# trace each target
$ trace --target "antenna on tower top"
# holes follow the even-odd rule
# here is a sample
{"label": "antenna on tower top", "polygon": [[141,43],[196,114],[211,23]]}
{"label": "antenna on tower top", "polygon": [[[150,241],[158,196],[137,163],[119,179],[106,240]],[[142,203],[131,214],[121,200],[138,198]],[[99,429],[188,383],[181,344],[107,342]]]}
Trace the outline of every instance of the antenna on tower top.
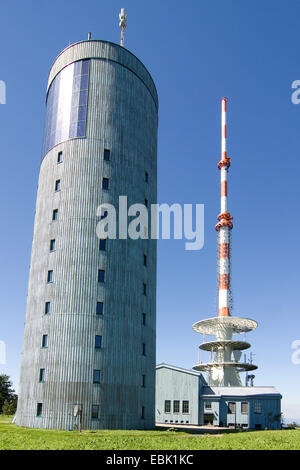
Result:
{"label": "antenna on tower top", "polygon": [[119,15],[120,22],[119,25],[121,29],[121,39],[120,44],[123,48],[124,44],[124,31],[127,25],[127,16],[129,16],[125,13],[125,9],[123,8],[121,8],[121,11]]}

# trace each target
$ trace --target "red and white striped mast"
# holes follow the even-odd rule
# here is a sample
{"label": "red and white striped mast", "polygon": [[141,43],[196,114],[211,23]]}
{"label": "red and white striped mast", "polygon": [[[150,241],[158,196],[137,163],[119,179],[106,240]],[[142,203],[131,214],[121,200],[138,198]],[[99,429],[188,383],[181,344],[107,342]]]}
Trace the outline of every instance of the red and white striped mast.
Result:
{"label": "red and white striped mast", "polygon": [[221,175],[221,211],[218,217],[219,222],[216,225],[216,229],[218,233],[218,309],[218,317],[230,316],[230,305],[231,297],[230,282],[231,274],[230,261],[231,241],[230,232],[233,227],[232,217],[228,211],[227,201],[228,189],[228,171],[231,162],[229,157],[227,155],[226,143],[227,133],[226,122],[227,98],[223,97],[221,100],[221,159],[218,164]]}

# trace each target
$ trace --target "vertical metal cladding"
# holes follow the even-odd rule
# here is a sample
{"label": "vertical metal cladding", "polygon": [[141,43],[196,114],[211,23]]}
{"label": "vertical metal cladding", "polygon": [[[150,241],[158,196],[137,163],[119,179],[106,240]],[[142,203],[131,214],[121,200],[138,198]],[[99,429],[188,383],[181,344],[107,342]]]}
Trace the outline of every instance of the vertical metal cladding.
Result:
{"label": "vertical metal cladding", "polygon": [[[60,72],[76,66],[77,62],[89,59],[89,79],[85,137],[72,138],[71,134],[59,133],[59,119],[56,123],[58,136],[48,146],[55,145],[43,156],[40,171],[31,259],[21,372],[19,401],[16,421],[19,426],[65,429],[75,429],[79,424],[79,418],[74,416],[74,407],[78,404],[83,406],[82,426],[87,429],[110,428],[127,428],[146,429],[154,426],[156,302],[156,240],[107,240],[106,251],[100,251],[95,228],[100,219],[96,215],[97,207],[104,202],[112,203],[118,210],[119,195],[128,196],[128,206],[134,203],[156,203],[157,185],[157,115],[158,103],[155,85],[143,64],[127,50],[115,44],[103,41],[85,41],[70,46],[59,55],[50,71],[48,90]],[[105,270],[105,283],[98,283],[98,270]],[[93,383],[93,370],[100,370],[100,383]],[[95,335],[102,336],[101,349],[95,349]],[[103,302],[103,314],[97,314],[97,302]],[[42,335],[48,335],[48,347],[42,347]],[[109,178],[108,190],[102,189],[103,178]],[[104,149],[110,150],[110,161],[104,160]],[[53,282],[47,282],[48,271],[53,271]],[[45,380],[40,382],[40,369],[45,369]],[[55,250],[50,251],[50,240],[55,240]],[[55,192],[55,182],[60,180],[60,190]],[[58,220],[52,220],[56,208]],[[143,291],[144,282],[147,286],[147,296]],[[46,301],[50,312],[45,314]],[[144,254],[148,262],[144,266]]]}

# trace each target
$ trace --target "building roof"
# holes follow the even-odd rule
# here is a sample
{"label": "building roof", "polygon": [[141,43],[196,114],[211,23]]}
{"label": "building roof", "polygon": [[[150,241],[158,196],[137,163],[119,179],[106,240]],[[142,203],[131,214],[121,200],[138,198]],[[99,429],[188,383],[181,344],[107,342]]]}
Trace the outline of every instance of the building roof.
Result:
{"label": "building roof", "polygon": [[156,364],[156,369],[166,368],[180,372],[186,373],[191,375],[200,376],[203,381],[206,385],[206,381],[202,374],[199,372],[194,370],[186,369],[176,366],[170,365],[165,363],[161,363],[157,365]]}
{"label": "building roof", "polygon": [[275,387],[269,386],[242,387],[215,387],[203,386],[201,392],[201,397],[224,396],[260,396],[267,395],[269,396],[271,395],[282,398],[281,394],[277,391]]}

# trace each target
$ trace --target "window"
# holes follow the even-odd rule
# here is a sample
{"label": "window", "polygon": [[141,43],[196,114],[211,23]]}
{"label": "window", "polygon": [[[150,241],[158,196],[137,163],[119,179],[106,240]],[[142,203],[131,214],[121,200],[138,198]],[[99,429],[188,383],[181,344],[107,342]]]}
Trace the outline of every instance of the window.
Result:
{"label": "window", "polygon": [[46,301],[48,302],[45,302],[45,305],[44,314],[49,314],[50,312],[50,301]]}
{"label": "window", "polygon": [[143,283],[143,295],[147,295],[147,287],[146,283]]}
{"label": "window", "polygon": [[102,189],[104,190],[108,190],[109,188],[109,179],[107,178],[103,178],[102,185]]}
{"label": "window", "polygon": [[145,327],[146,323],[146,313],[143,313],[142,316],[142,323]]}
{"label": "window", "polygon": [[144,419],[145,417],[145,408],[143,405],[141,408],[141,419]]}
{"label": "window", "polygon": [[182,413],[189,413],[189,401],[184,400],[182,403]]}
{"label": "window", "polygon": [[148,209],[148,199],[145,198],[144,200],[144,204]]}
{"label": "window", "polygon": [[95,338],[95,349],[100,349],[102,344],[102,336],[98,335],[96,335]]}
{"label": "window", "polygon": [[45,369],[40,369],[39,378],[39,382],[45,382]]}
{"label": "window", "polygon": [[109,161],[110,159],[110,150],[108,149],[104,149],[104,159],[105,161]]}
{"label": "window", "polygon": [[105,271],[103,270],[98,270],[98,282],[100,283],[104,283],[105,281]]}
{"label": "window", "polygon": [[59,153],[58,151],[57,159],[57,163],[62,163],[63,160],[62,159],[63,152],[61,150]]}
{"label": "window", "polygon": [[97,302],[96,313],[98,315],[103,315],[103,302]]}
{"label": "window", "polygon": [[61,184],[60,180],[56,180],[55,185],[55,191],[59,191],[60,190],[60,186]]}
{"label": "window", "polygon": [[210,402],[205,402],[204,406],[206,410],[207,409],[211,409],[212,407],[212,403]]}
{"label": "window", "polygon": [[48,346],[48,334],[47,336],[46,334],[42,336],[42,348],[47,348]]}
{"label": "window", "polygon": [[100,370],[94,370],[93,373],[93,383],[96,384],[100,384]]}
{"label": "window", "polygon": [[52,215],[52,220],[55,221],[58,219],[58,209],[54,209]]}
{"label": "window", "polygon": [[37,417],[41,417],[42,416],[42,412],[43,404],[41,403],[37,403]]}
{"label": "window", "polygon": [[92,413],[91,418],[94,419],[98,419],[99,415],[99,405],[92,405]]}
{"label": "window", "polygon": [[259,401],[255,401],[254,404],[254,413],[260,414],[262,411],[261,406],[261,402]]}
{"label": "window", "polygon": [[107,239],[100,239],[99,244],[99,250],[102,251],[106,251],[106,245]]}
{"label": "window", "polygon": [[231,414],[235,414],[236,412],[236,403],[234,402],[229,402],[228,405],[228,413]]}
{"label": "window", "polygon": [[241,413],[244,414],[248,414],[248,402],[242,402],[241,405]]}
{"label": "window", "polygon": [[49,270],[47,276],[47,281],[48,283],[52,283],[53,281],[53,270]]}
{"label": "window", "polygon": [[143,389],[146,385],[145,386],[146,382],[146,376],[144,375],[142,375],[141,387],[142,385]]}
{"label": "window", "polygon": [[143,257],[144,261],[144,266],[147,266],[147,256],[148,255],[144,254],[144,259]]}
{"label": "window", "polygon": [[142,355],[145,356],[146,354],[146,344],[144,343],[142,343]]}
{"label": "window", "polygon": [[149,176],[148,172],[145,172],[145,181],[147,184],[149,180]]}
{"label": "window", "polygon": [[51,239],[53,240],[50,240],[50,252],[55,251],[55,241],[56,243],[55,239]]}
{"label": "window", "polygon": [[180,411],[180,401],[178,400],[174,400],[173,403],[173,413],[179,413]]}
{"label": "window", "polygon": [[165,413],[170,413],[171,411],[171,400],[165,400],[164,405],[164,409]]}

